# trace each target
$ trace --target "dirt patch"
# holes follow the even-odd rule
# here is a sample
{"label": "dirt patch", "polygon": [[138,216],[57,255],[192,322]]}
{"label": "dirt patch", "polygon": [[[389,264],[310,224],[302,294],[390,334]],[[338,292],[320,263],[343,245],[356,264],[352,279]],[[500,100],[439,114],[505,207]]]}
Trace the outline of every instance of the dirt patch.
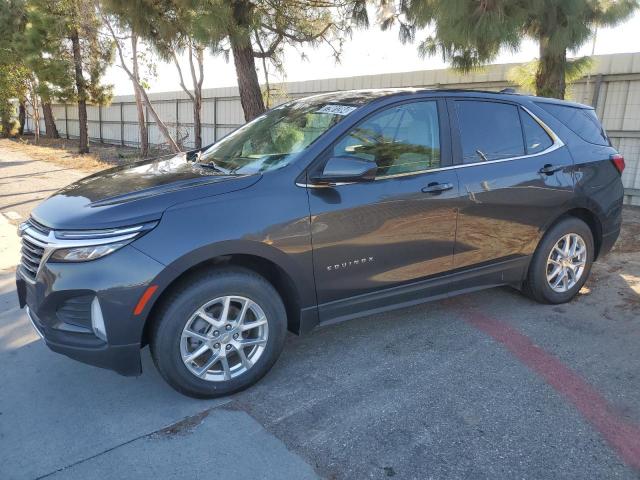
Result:
{"label": "dirt patch", "polygon": [[619,253],[631,253],[640,252],[640,223],[628,223],[623,226],[620,236],[613,249],[614,252]]}
{"label": "dirt patch", "polygon": [[[28,135],[12,139],[1,139],[1,146],[18,154],[22,153],[36,160],[50,162],[64,167],[93,172],[107,168],[132,162],[139,159],[139,150],[135,148],[96,143],[90,143],[90,153],[82,155],[78,153],[78,141],[74,139],[53,139],[42,137],[36,145],[34,136]],[[150,156],[160,153],[166,152],[152,152]]]}
{"label": "dirt patch", "polygon": [[620,253],[631,253],[640,252],[640,207],[632,206],[626,206],[623,208],[622,219],[622,227],[620,235],[611,252]]}

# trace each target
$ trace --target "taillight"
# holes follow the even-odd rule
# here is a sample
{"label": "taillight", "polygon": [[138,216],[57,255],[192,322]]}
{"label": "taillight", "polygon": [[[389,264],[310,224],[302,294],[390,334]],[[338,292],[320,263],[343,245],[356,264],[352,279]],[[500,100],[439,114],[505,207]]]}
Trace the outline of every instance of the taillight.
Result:
{"label": "taillight", "polygon": [[621,175],[624,170],[625,168],[625,161],[623,155],[619,154],[611,154],[610,158],[612,162]]}

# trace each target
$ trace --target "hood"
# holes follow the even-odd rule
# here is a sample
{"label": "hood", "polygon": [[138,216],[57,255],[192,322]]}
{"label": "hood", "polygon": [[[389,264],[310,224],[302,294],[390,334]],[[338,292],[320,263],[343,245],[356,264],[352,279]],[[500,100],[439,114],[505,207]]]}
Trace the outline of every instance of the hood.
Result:
{"label": "hood", "polygon": [[185,154],[180,154],[168,159],[164,158],[139,162],[129,165],[105,170],[84,178],[58,191],[35,208],[31,214],[35,220],[53,229],[97,229],[131,225],[159,219],[164,211],[171,206],[186,201],[230,192],[249,187],[260,179],[260,175],[228,175],[187,160]]}

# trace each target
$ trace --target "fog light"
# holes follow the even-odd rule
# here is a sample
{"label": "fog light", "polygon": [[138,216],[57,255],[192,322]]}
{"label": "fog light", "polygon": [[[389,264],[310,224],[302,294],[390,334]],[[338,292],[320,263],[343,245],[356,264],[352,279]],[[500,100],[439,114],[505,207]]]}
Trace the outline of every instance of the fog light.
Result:
{"label": "fog light", "polygon": [[106,330],[102,313],[100,305],[97,297],[94,297],[91,306],[91,318],[92,328],[95,335],[99,338],[106,342],[107,340]]}

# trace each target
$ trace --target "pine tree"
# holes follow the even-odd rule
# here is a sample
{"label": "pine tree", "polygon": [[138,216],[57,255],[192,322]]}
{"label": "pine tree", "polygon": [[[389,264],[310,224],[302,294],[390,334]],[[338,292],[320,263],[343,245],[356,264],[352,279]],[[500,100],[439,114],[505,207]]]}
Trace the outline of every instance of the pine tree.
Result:
{"label": "pine tree", "polygon": [[[391,7],[385,20],[390,24],[397,20],[413,29],[433,25],[436,31],[421,43],[419,49],[424,55],[440,53],[456,67],[463,70],[468,70],[494,60],[502,49],[517,50],[525,38],[534,39],[539,45],[539,56],[535,78],[536,95],[564,98],[566,88],[567,52],[576,51],[588,40],[597,26],[613,26],[627,19],[639,6],[638,0],[400,0],[400,5]],[[381,0],[387,7],[394,2]],[[406,40],[413,40],[409,34]]]}
{"label": "pine tree", "polygon": [[[105,104],[111,99],[111,86],[101,83],[106,69],[113,59],[113,42],[99,33],[100,22],[93,1],[89,0],[30,0],[27,15],[28,20],[25,29],[25,41],[26,63],[36,73],[44,95],[43,104],[52,97],[77,102],[79,127],[79,153],[85,153],[89,151],[88,139],[87,104]],[[48,114],[45,109],[45,121]]]}
{"label": "pine tree", "polygon": [[[337,54],[344,38],[349,34],[353,19],[360,20],[365,1],[318,0],[165,0],[154,2],[132,2],[128,0],[104,0],[104,4],[129,21],[142,38],[154,44],[161,53],[166,48],[170,58],[175,51],[185,50],[190,53],[195,68],[191,68],[195,108],[198,109],[198,91],[202,81],[202,64],[205,45],[211,52],[227,56],[232,55],[237,76],[240,99],[246,121],[250,120],[266,111],[256,68],[255,59],[265,59],[281,64],[284,45],[316,45],[322,43],[331,44]],[[200,115],[195,115],[196,123]]]}

